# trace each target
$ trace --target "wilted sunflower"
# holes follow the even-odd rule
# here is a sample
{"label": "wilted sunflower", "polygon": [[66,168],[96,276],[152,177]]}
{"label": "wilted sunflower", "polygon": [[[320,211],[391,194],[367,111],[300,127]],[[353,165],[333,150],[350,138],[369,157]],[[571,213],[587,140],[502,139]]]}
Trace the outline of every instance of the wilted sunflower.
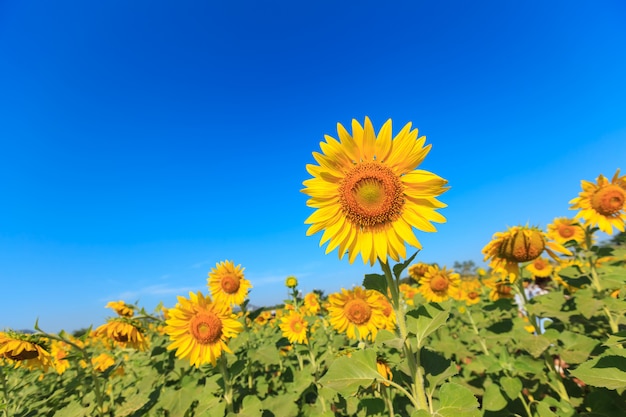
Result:
{"label": "wilted sunflower", "polygon": [[380,357],[378,359],[377,357],[376,365],[378,373],[383,377],[385,381],[382,383],[386,386],[387,386],[391,385],[386,381],[390,381],[393,379],[393,375],[388,363],[384,358]]}
{"label": "wilted sunflower", "polygon": [[203,364],[210,363],[215,366],[217,358],[221,356],[222,351],[231,352],[226,343],[229,339],[234,337],[243,330],[242,324],[238,322],[229,305],[222,301],[212,302],[211,298],[203,296],[201,292],[196,293],[190,292],[189,299],[179,296],[177,305],[168,311],[170,317],[166,322],[165,333],[169,335],[172,342],[167,349],[172,350],[176,349],[176,356],[180,358],[186,358],[190,360],[191,365],[198,367]]}
{"label": "wilted sunflower", "polygon": [[223,301],[229,305],[241,305],[245,300],[248,294],[248,290],[252,287],[249,281],[244,278],[244,268],[239,265],[235,266],[233,261],[225,261],[216,264],[216,268],[213,268],[209,273],[208,284],[212,297],[217,301]]}
{"label": "wilted sunflower", "polygon": [[132,317],[134,314],[134,306],[130,305],[127,305],[124,301],[120,300],[121,301],[111,301],[104,307],[113,309],[119,316],[126,317]]}
{"label": "wilted sunflower", "polygon": [[577,220],[566,218],[568,217],[562,217],[558,218],[555,218],[553,222],[547,226],[547,237],[560,244],[564,244],[569,241],[574,241],[579,244],[583,244],[585,239],[585,232]]}
{"label": "wilted sunflower", "polygon": [[510,228],[505,232],[496,232],[493,237],[492,241],[485,246],[482,251],[485,261],[490,260],[489,265],[496,274],[505,274],[512,283],[519,275],[519,263],[533,260],[541,255],[544,251],[554,259],[559,260],[557,253],[568,255],[572,254],[568,249],[556,242],[548,240],[545,234],[539,228],[524,226],[515,226]]}
{"label": "wilted sunflower", "polygon": [[574,217],[584,219],[587,225],[592,226],[597,226],[602,231],[610,235],[613,233],[613,226],[621,232],[625,232],[626,212],[625,208],[626,194],[626,176],[619,176],[620,171],[618,168],[610,183],[604,175],[599,175],[595,184],[586,180],[581,181],[583,191],[579,193],[579,196],[570,201],[571,206],[570,209],[581,209]]}
{"label": "wilted sunflower", "polygon": [[376,290],[368,290],[358,286],[351,290],[342,289],[340,293],[334,293],[328,296],[328,301],[329,321],[336,330],[342,333],[346,333],[349,339],[365,339],[374,340],[378,330],[386,328],[385,304],[382,302],[384,296]]}
{"label": "wilted sunflower", "polygon": [[448,270],[445,266],[441,269],[436,265],[431,265],[419,282],[418,292],[420,292],[428,302],[441,302],[446,300],[451,296],[457,294],[460,283],[460,275],[452,270]]}
{"label": "wilted sunflower", "polygon": [[431,145],[424,146],[426,137],[417,137],[417,129],[411,130],[410,122],[392,139],[392,123],[389,119],[376,135],[370,119],[366,117],[363,127],[356,120],[352,120],[352,136],[341,124],[337,125],[339,141],[325,134],[326,142],[319,143],[322,153],[314,152],[313,156],[319,165],[308,164],[306,169],[314,177],[303,182],[305,188],[301,191],[311,197],[306,203],[317,210],[304,222],[311,225],[307,231],[308,236],[324,230],[319,246],[328,241],[326,254],[337,248],[340,259],[347,253],[352,264],[360,252],[363,261],[373,265],[377,258],[386,263],[389,256],[396,261],[406,257],[406,244],[422,249],[414,233],[413,228],[428,232],[437,231],[431,222],[444,223],[446,218],[434,210],[447,206],[435,198],[448,189],[447,181],[430,172],[416,169],[430,150]]}
{"label": "wilted sunflower", "polygon": [[112,318],[106,323],[102,325],[95,330],[95,336],[100,337],[107,338],[113,341],[117,345],[123,348],[130,347],[144,352],[149,346],[149,341],[143,333],[143,331],[138,323],[125,317]]}
{"label": "wilted sunflower", "polygon": [[554,269],[547,258],[539,257],[534,260],[524,268],[527,270],[535,277],[544,278],[550,277],[552,274]]}
{"label": "wilted sunflower", "polygon": [[279,326],[282,331],[282,334],[292,343],[308,344],[307,334],[308,324],[301,314],[292,310],[289,314],[281,318],[281,323]]}
{"label": "wilted sunflower", "polygon": [[36,335],[31,335],[10,331],[5,332],[0,332],[0,357],[8,360],[16,366],[22,366],[31,369],[42,369],[46,372],[50,366],[53,366],[52,357],[46,348],[46,340]]}

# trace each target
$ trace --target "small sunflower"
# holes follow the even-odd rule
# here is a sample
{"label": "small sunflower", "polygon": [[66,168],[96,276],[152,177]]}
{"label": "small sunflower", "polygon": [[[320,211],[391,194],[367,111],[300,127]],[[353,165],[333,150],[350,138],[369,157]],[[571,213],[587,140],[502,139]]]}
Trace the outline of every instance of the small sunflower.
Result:
{"label": "small sunflower", "polygon": [[126,317],[132,317],[134,314],[134,306],[126,304],[124,301],[120,300],[121,301],[111,301],[104,307],[113,309],[119,316]]}
{"label": "small sunflower", "polygon": [[107,338],[113,341],[117,345],[123,348],[130,347],[144,352],[149,346],[149,341],[144,334],[144,332],[139,324],[133,320],[124,317],[112,318],[106,323],[102,325],[95,330],[95,336],[100,337]]}
{"label": "small sunflower", "polygon": [[414,305],[414,301],[413,299],[418,292],[418,290],[415,286],[405,283],[401,283],[399,286],[399,290],[404,300],[407,305],[412,306]]}
{"label": "small sunflower", "polygon": [[429,264],[418,262],[418,263],[411,265],[408,269],[409,276],[415,281],[418,282],[425,274],[430,266]]}
{"label": "small sunflower", "polygon": [[547,237],[560,244],[564,244],[569,241],[574,241],[579,244],[583,244],[585,240],[585,233],[579,222],[576,220],[565,217],[558,218],[555,218],[553,222],[547,226]]}
{"label": "small sunflower", "polygon": [[198,367],[203,364],[210,363],[215,366],[217,358],[225,351],[231,353],[226,343],[229,339],[234,337],[243,330],[243,325],[237,321],[229,305],[222,301],[212,301],[210,297],[203,296],[201,292],[196,293],[190,292],[189,299],[179,296],[177,305],[169,311],[170,318],[166,322],[165,332],[170,338],[172,342],[167,349],[172,350],[176,349],[176,356],[181,359],[186,358],[190,360],[191,365]]}
{"label": "small sunflower", "polygon": [[626,212],[625,207],[626,195],[626,176],[619,176],[620,171],[618,168],[610,183],[604,175],[599,175],[595,184],[591,182],[583,180],[581,183],[583,191],[578,194],[580,195],[570,201],[571,206],[570,209],[580,209],[575,218],[582,218],[586,224],[593,227],[596,226],[602,231],[611,235],[614,227],[621,232],[625,232]]}
{"label": "small sunflower", "polygon": [[92,358],[91,361],[94,369],[98,372],[104,372],[111,367],[115,365],[115,361],[114,357],[106,353],[102,353],[97,356]]}
{"label": "small sunflower", "polygon": [[328,303],[329,319],[332,326],[339,332],[344,333],[351,339],[365,339],[374,340],[378,330],[386,328],[385,304],[381,301],[384,297],[382,294],[374,290],[368,290],[361,287],[356,287],[352,290],[342,289],[340,293],[335,293],[328,296]]}
{"label": "small sunflower", "polygon": [[496,301],[500,299],[510,298],[509,299],[514,298],[514,293],[512,283],[507,275],[504,277],[492,277],[487,280],[482,281],[490,290],[489,297],[491,301]]}
{"label": "small sunflower", "polygon": [[294,288],[298,285],[298,281],[296,277],[294,276],[288,276],[285,281],[285,284],[287,288]]}
{"label": "small sunflower", "polygon": [[420,279],[418,291],[421,293],[428,302],[443,302],[457,292],[460,284],[460,275],[452,270],[447,270],[445,266],[441,269],[436,265],[432,265],[428,269],[424,276]]}
{"label": "small sunflower", "polygon": [[53,365],[55,369],[58,374],[62,374],[70,367],[70,363],[67,359],[68,354],[70,353],[71,347],[70,345],[64,342],[56,340],[52,340],[50,347],[50,351],[53,361]]}
{"label": "small sunflower", "polygon": [[[380,302],[383,306],[383,312],[386,319],[384,329],[391,331],[395,331],[397,322],[395,312],[392,305],[386,297],[382,297]],[[411,298],[411,302],[413,301]]]}
{"label": "small sunflower", "polygon": [[386,263],[388,256],[398,262],[400,258],[406,258],[406,244],[422,249],[412,228],[428,232],[436,232],[433,222],[442,223],[447,220],[435,210],[447,206],[435,199],[448,189],[447,181],[430,172],[416,169],[430,150],[431,145],[424,146],[426,137],[417,137],[418,132],[408,124],[392,139],[392,123],[389,119],[376,135],[370,119],[366,117],[363,127],[356,120],[352,120],[352,136],[341,124],[337,125],[339,141],[329,135],[325,136],[326,142],[319,143],[322,153],[314,152],[313,156],[319,165],[307,165],[307,171],[314,177],[303,182],[305,188],[301,191],[311,197],[306,204],[317,210],[306,219],[305,224],[310,224],[307,235],[323,231],[320,246],[327,242],[326,254],[338,247],[338,254],[341,259],[347,253],[352,264],[359,253],[364,262],[373,265],[377,258]]}
{"label": "small sunflower", "polygon": [[216,301],[223,301],[229,305],[241,305],[245,300],[248,294],[248,290],[252,287],[249,281],[244,278],[244,268],[239,265],[235,266],[233,261],[225,261],[216,264],[216,268],[212,269],[209,273],[208,284],[211,294]]}
{"label": "small sunflower", "polygon": [[272,318],[273,317],[271,311],[265,310],[264,310],[255,318],[254,322],[260,325],[264,325],[268,323]]}
{"label": "small sunflower", "polygon": [[320,312],[321,308],[318,295],[314,292],[310,292],[305,295],[304,300],[304,309],[308,315],[316,315]]}
{"label": "small sunflower", "polygon": [[382,383],[386,386],[387,386],[391,385],[386,381],[390,381],[393,379],[393,375],[388,363],[384,358],[379,357],[376,362],[377,370],[379,374],[383,377],[385,381]]}
{"label": "small sunflower", "polygon": [[51,354],[50,354],[46,347],[48,341],[36,335],[31,335],[10,331],[5,332],[0,332],[0,357],[8,360],[16,366],[22,366],[31,370],[36,369],[40,369],[47,371],[49,367],[54,366]]}
{"label": "small sunflower", "polygon": [[479,303],[481,298],[483,285],[478,279],[475,278],[471,279],[467,279],[461,280],[458,288],[457,297],[452,297],[460,300],[464,300],[468,306],[473,305]]}
{"label": "small sunflower", "polygon": [[284,336],[293,344],[297,343],[304,344],[308,344],[307,334],[308,324],[300,313],[292,311],[288,315],[281,318],[281,323],[279,326]]}
{"label": "small sunflower", "polygon": [[553,272],[554,268],[550,263],[549,260],[543,257],[539,257],[534,260],[524,268],[527,270],[534,276],[532,277],[546,278],[551,276]]}

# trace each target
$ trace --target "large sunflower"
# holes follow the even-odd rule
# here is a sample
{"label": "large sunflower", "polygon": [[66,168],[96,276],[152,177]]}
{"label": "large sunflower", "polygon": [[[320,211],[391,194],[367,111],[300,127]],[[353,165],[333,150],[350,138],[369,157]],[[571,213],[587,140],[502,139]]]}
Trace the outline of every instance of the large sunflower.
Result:
{"label": "large sunflower", "polygon": [[595,184],[591,182],[583,180],[581,183],[583,191],[579,193],[579,196],[570,201],[571,206],[570,209],[581,209],[574,217],[583,219],[590,226],[597,226],[602,231],[610,235],[613,233],[613,226],[621,232],[625,232],[626,212],[626,176],[619,176],[620,171],[618,168],[610,183],[604,175],[599,175]]}
{"label": "large sunflower", "polygon": [[452,270],[448,270],[445,266],[441,269],[436,265],[431,265],[421,279],[420,277],[418,292],[420,292],[428,302],[441,302],[446,300],[453,295],[457,295],[460,284],[460,275]]}
{"label": "large sunflower", "polygon": [[341,124],[337,125],[339,141],[329,135],[325,136],[326,142],[319,143],[322,153],[314,152],[313,156],[319,165],[308,164],[306,169],[314,177],[303,182],[305,188],[301,191],[311,197],[306,203],[317,210],[304,222],[311,225],[307,231],[308,236],[323,230],[320,246],[327,242],[326,254],[337,248],[340,259],[347,253],[352,264],[360,252],[363,261],[373,265],[377,258],[384,262],[390,257],[396,261],[406,257],[406,243],[421,250],[421,245],[414,233],[413,228],[428,232],[437,231],[431,222],[443,223],[447,220],[435,210],[446,206],[435,198],[448,189],[447,181],[430,172],[416,169],[430,150],[431,145],[424,146],[425,137],[417,137],[418,131],[408,123],[392,140],[392,123],[389,119],[376,135],[370,119],[366,117],[363,127],[356,120],[352,120],[352,136]]}
{"label": "large sunflower", "polygon": [[46,348],[47,341],[36,335],[31,335],[19,333],[11,331],[0,332],[0,357],[8,360],[18,366],[23,366],[29,369],[43,369],[45,372],[53,363],[52,357]]}
{"label": "large sunflower", "polygon": [[308,344],[307,334],[308,324],[302,315],[295,311],[291,311],[288,315],[281,318],[281,323],[279,326],[284,336],[293,344],[297,343],[304,344]]}
{"label": "large sunflower", "polygon": [[144,352],[149,346],[149,341],[144,334],[144,332],[139,323],[124,317],[118,317],[109,320],[108,322],[102,325],[95,330],[95,336],[100,337],[104,337],[114,341],[115,344],[123,348],[130,347]]}
{"label": "large sunflower", "polygon": [[209,289],[215,301],[223,301],[229,305],[239,305],[244,302],[248,294],[248,290],[252,287],[249,281],[244,278],[244,268],[239,265],[235,266],[233,261],[224,261],[218,264],[209,272],[208,283]]}
{"label": "large sunflower", "polygon": [[205,297],[201,292],[196,293],[190,292],[189,299],[179,296],[177,305],[168,311],[170,317],[166,322],[165,332],[173,342],[168,346],[168,350],[176,350],[176,356],[180,358],[186,358],[190,360],[191,365],[198,367],[203,364],[210,363],[215,366],[217,358],[221,356],[222,351],[231,352],[226,343],[229,339],[234,337],[243,330],[243,325],[237,321],[229,305],[222,301],[213,302],[209,296]]}
{"label": "large sunflower", "polygon": [[384,297],[379,291],[365,289],[362,287],[356,287],[352,290],[342,289],[340,293],[334,293],[328,296],[328,302],[329,319],[332,326],[338,331],[347,334],[348,338],[353,339],[365,339],[374,340],[378,330],[386,328],[388,319],[384,312],[387,306],[383,301]]}

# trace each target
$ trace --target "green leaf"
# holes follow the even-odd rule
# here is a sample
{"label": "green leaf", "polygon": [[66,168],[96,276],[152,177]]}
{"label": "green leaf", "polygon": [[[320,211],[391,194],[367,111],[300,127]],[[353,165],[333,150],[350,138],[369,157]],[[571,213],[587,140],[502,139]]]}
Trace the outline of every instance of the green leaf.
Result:
{"label": "green leaf", "polygon": [[398,337],[396,333],[385,329],[383,329],[377,333],[375,342],[376,346],[388,346],[400,350],[402,349],[404,343],[402,338]]}
{"label": "green leaf", "polygon": [[499,387],[495,384],[491,384],[486,387],[485,392],[483,398],[483,409],[490,411],[497,411],[501,410],[506,407],[508,401],[503,395]]}
{"label": "green leaf", "polygon": [[443,308],[438,304],[431,303],[427,304],[424,304],[407,312],[406,316],[408,331],[416,335],[418,349],[424,346],[427,337],[445,324],[449,316],[449,311]]}
{"label": "green leaf", "polygon": [[268,397],[263,402],[263,408],[268,410],[272,412],[274,416],[287,417],[295,417],[299,414],[299,410],[296,402],[300,396],[293,394],[281,394],[280,396]]}
{"label": "green leaf", "polygon": [[259,398],[253,395],[248,395],[243,398],[242,404],[242,408],[236,417],[257,417],[262,415],[263,404]]}
{"label": "green leaf", "polygon": [[361,386],[365,387],[371,385],[376,379],[383,380],[382,376],[378,373],[376,365],[376,352],[372,349],[364,349],[352,353],[351,357],[344,356],[337,359],[331,364],[327,372],[319,381],[321,385],[336,390],[346,398],[355,394]]}
{"label": "green leaf", "polygon": [[279,354],[279,350],[275,346],[271,345],[266,345],[250,352],[250,358],[252,361],[256,361],[265,366],[272,365],[276,365],[280,364],[281,359]]}
{"label": "green leaf", "polygon": [[396,278],[400,279],[402,273],[414,259],[418,253],[420,251],[416,251],[412,256],[407,259],[402,263],[399,263],[393,266],[393,272]]}
{"label": "green leaf", "polygon": [[476,398],[469,389],[458,384],[454,383],[447,383],[441,386],[439,393],[439,406],[433,416],[450,417],[478,417],[482,414],[478,409],[479,404]]}
{"label": "green leaf", "polygon": [[564,331],[560,334],[559,339],[564,347],[559,353],[562,359],[566,362],[572,364],[577,364],[586,361],[594,348],[600,344],[600,341],[583,335],[567,331]]}
{"label": "green leaf", "polygon": [[611,389],[621,389],[626,388],[626,352],[618,352],[622,349],[611,349],[602,355],[579,365],[577,369],[570,371],[571,374],[589,385]]}
{"label": "green leaf", "polygon": [[550,346],[551,342],[548,338],[542,335],[534,335],[529,333],[522,329],[518,329],[515,333],[514,336],[519,342],[520,347],[527,351],[529,353],[535,358],[537,358]]}
{"label": "green leaf", "polygon": [[509,399],[513,400],[517,398],[523,387],[522,381],[520,379],[506,376],[503,376],[500,380],[500,384],[505,393]]}
{"label": "green leaf", "polygon": [[366,274],[363,281],[363,285],[366,289],[375,290],[386,296],[388,289],[387,281],[385,276],[380,274]]}

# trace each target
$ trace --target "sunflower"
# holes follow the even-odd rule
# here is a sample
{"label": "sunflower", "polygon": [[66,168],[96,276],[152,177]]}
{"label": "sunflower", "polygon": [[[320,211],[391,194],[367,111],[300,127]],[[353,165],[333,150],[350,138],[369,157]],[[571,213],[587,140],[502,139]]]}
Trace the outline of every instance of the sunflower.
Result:
{"label": "sunflower", "polygon": [[71,349],[70,345],[64,342],[56,340],[52,340],[50,348],[50,352],[53,360],[53,365],[55,369],[58,374],[63,374],[70,366],[67,356]]}
{"label": "sunflower", "polygon": [[418,263],[411,265],[408,269],[409,276],[415,281],[418,282],[425,274],[430,266],[429,264],[418,262]]}
{"label": "sunflower", "polygon": [[476,304],[480,302],[482,291],[483,286],[479,280],[475,278],[470,279],[465,279],[461,280],[456,294],[453,298],[465,301],[467,306]]}
{"label": "sunflower", "polygon": [[320,312],[321,308],[318,295],[314,292],[310,292],[305,295],[304,300],[304,308],[308,316],[309,315],[316,315]]}
{"label": "sunflower", "polygon": [[244,268],[239,265],[235,266],[233,261],[224,261],[216,264],[216,268],[212,269],[209,273],[208,284],[211,294],[216,301],[223,301],[229,305],[241,305],[245,300],[248,294],[248,290],[252,287],[249,281],[244,278]]}
{"label": "sunflower", "polygon": [[564,244],[569,241],[574,241],[578,244],[583,244],[585,240],[585,233],[579,222],[577,220],[564,217],[555,218],[553,223],[547,225],[547,237],[560,244]]}
{"label": "sunflower", "polygon": [[167,349],[172,350],[176,349],[176,356],[180,358],[188,358],[191,364],[197,367],[208,362],[215,366],[217,358],[221,356],[222,351],[231,352],[226,343],[229,339],[234,337],[243,330],[243,325],[237,321],[229,305],[223,301],[217,300],[213,302],[209,296],[205,297],[201,292],[196,293],[190,292],[189,299],[179,296],[177,305],[169,311],[170,318],[166,322],[165,333],[169,335],[172,342]]}
{"label": "sunflower", "polygon": [[134,306],[130,305],[127,305],[124,301],[120,300],[121,301],[111,301],[104,307],[113,309],[119,316],[126,317],[132,317],[134,314]]}
{"label": "sunflower", "polygon": [[389,365],[387,361],[384,358],[380,357],[378,359],[377,357],[376,365],[378,373],[383,377],[385,381],[382,383],[386,386],[387,386],[391,385],[386,381],[390,381],[393,379],[393,375]]}
{"label": "sunflower", "polygon": [[418,292],[417,288],[409,284],[405,283],[401,283],[399,286],[399,290],[404,300],[407,305],[412,306],[414,305],[414,301],[413,299]]}
{"label": "sunflower", "polygon": [[550,277],[554,269],[552,265],[550,264],[549,260],[543,257],[539,257],[534,260],[524,268],[527,270],[535,277],[544,278]]}
{"label": "sunflower", "polygon": [[285,281],[285,284],[287,288],[295,288],[298,284],[297,278],[294,276],[288,276]]}
{"label": "sunflower", "polygon": [[[383,306],[383,312],[386,319],[384,329],[391,331],[395,331],[397,322],[395,312],[391,303],[386,297],[382,297],[380,301]],[[411,297],[411,301],[413,301],[412,299]]]}
{"label": "sunflower", "polygon": [[314,152],[313,157],[319,165],[308,164],[306,169],[314,177],[303,182],[305,188],[301,191],[311,197],[306,204],[317,210],[306,219],[305,224],[311,224],[306,235],[311,235],[324,230],[319,246],[328,241],[326,254],[338,247],[339,259],[347,253],[352,264],[359,253],[365,263],[373,265],[377,258],[386,263],[389,256],[396,261],[406,257],[406,243],[421,250],[421,245],[414,233],[413,228],[428,232],[436,232],[432,222],[444,223],[446,219],[435,210],[446,206],[435,198],[448,189],[447,181],[430,172],[416,169],[430,150],[431,145],[424,146],[425,137],[417,137],[418,131],[408,123],[392,140],[392,123],[389,119],[376,135],[370,119],[366,117],[363,127],[356,120],[352,120],[352,136],[341,124],[337,125],[339,141],[329,135],[325,136],[326,142],[319,143],[322,153]]}
{"label": "sunflower", "polygon": [[381,300],[385,297],[376,290],[368,290],[358,286],[351,290],[342,289],[340,293],[334,293],[328,296],[328,303],[329,319],[332,326],[338,331],[343,333],[345,332],[350,339],[365,339],[374,340],[378,330],[386,328],[385,304]]}
{"label": "sunflower", "polygon": [[308,344],[307,334],[308,324],[300,313],[292,311],[288,315],[281,318],[281,323],[279,326],[284,336],[293,344],[297,343],[304,344]]}
{"label": "sunflower", "polygon": [[102,325],[95,330],[95,336],[110,339],[117,345],[123,348],[130,347],[144,352],[149,346],[149,341],[144,334],[139,324],[136,321],[121,317],[111,319],[106,323]]}
{"label": "sunflower", "polygon": [[595,184],[591,182],[583,180],[581,183],[583,191],[579,193],[579,197],[570,200],[571,208],[581,210],[576,214],[575,218],[582,218],[588,226],[592,227],[596,226],[602,231],[610,235],[613,233],[613,226],[621,232],[625,232],[626,212],[625,208],[626,194],[626,176],[619,176],[620,171],[618,168],[610,183],[604,175],[599,175]]}
{"label": "sunflower", "polygon": [[548,240],[546,235],[539,228],[524,226],[515,226],[510,228],[505,232],[496,232],[493,237],[492,241],[485,246],[482,251],[485,261],[490,260],[489,266],[498,274],[505,274],[511,282],[515,281],[519,275],[519,263],[531,261],[540,256],[544,251],[554,259],[559,260],[557,253],[568,255],[573,255],[570,251],[560,244],[556,242]]}
{"label": "sunflower", "polygon": [[97,356],[91,359],[92,365],[94,370],[98,372],[104,372],[115,364],[115,358],[109,354],[105,353],[102,353]]}
{"label": "sunflower", "polygon": [[47,340],[35,335],[31,335],[10,331],[5,332],[0,332],[0,357],[8,360],[18,366],[23,366],[31,370],[36,369],[40,369],[47,371],[49,367],[53,366],[52,356],[46,348]]}
{"label": "sunflower", "polygon": [[424,276],[420,279],[418,291],[421,293],[428,302],[440,302],[444,301],[454,294],[457,294],[460,283],[460,275],[452,270],[447,270],[446,266],[441,269],[436,265],[431,265],[428,269]]}
{"label": "sunflower", "polygon": [[491,301],[496,301],[500,299],[508,298],[510,299],[514,298],[514,293],[512,283],[507,275],[503,277],[492,277],[487,280],[482,281],[490,290],[489,297]]}

